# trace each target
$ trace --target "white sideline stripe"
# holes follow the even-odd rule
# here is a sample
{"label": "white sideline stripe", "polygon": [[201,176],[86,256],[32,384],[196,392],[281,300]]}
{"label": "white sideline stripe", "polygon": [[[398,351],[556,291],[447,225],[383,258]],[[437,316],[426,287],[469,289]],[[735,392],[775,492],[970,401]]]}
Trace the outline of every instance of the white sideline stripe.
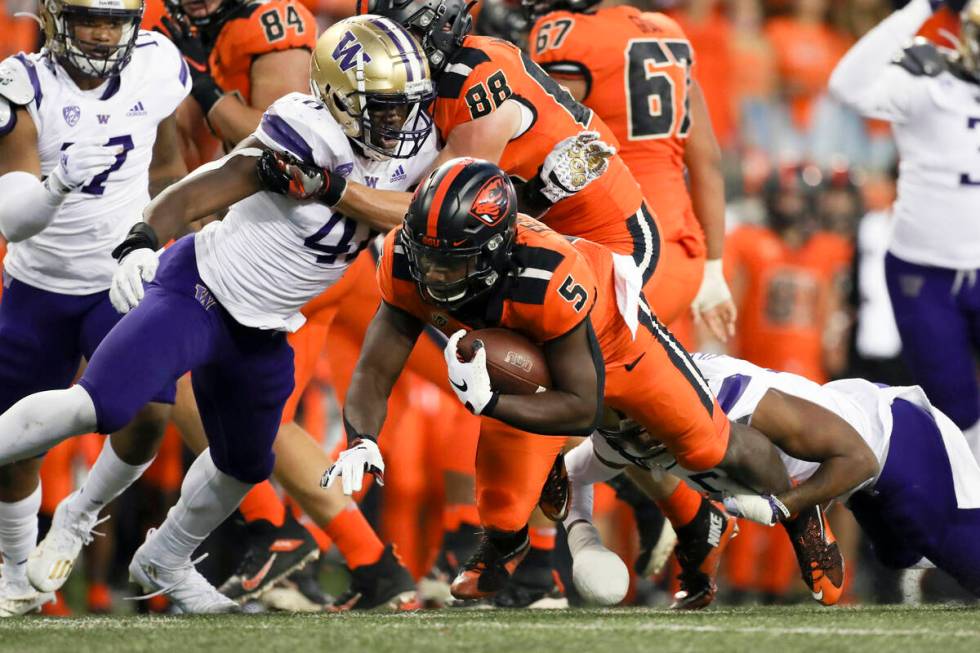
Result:
{"label": "white sideline stripe", "polygon": [[[625,623],[618,621],[591,623],[575,623],[561,622],[532,624],[483,621],[439,621],[414,614],[396,615],[388,622],[372,623],[372,629],[400,629],[417,628],[420,620],[430,627],[475,630],[488,630],[599,631],[710,633],[728,633],[774,635],[803,635],[861,637],[911,637],[980,638],[980,630],[898,629],[876,628],[735,626],[667,623]],[[50,618],[34,618],[27,620],[0,620],[0,630],[91,630],[95,629],[134,630],[195,629],[201,627],[201,622],[194,618],[174,617],[130,618],[97,617],[80,619]],[[245,619],[234,623],[235,630],[291,630],[310,627],[310,621],[289,619],[250,623]],[[319,616],[316,623],[326,626],[336,619]],[[349,621],[342,616],[339,621]]]}

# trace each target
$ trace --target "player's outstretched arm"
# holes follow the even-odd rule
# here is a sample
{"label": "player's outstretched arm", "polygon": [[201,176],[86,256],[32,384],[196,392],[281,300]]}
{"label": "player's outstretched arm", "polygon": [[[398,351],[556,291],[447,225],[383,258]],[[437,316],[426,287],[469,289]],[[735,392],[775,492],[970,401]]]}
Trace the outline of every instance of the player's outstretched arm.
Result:
{"label": "player's outstretched arm", "polygon": [[703,320],[714,336],[723,342],[734,335],[737,311],[722,271],[723,246],[725,235],[725,198],[724,180],[721,168],[721,151],[712,129],[706,103],[700,86],[695,80],[690,89],[692,127],[685,145],[684,160],[689,173],[691,196],[695,216],[701,225],[705,235],[707,250],[707,260],[701,285],[692,305],[695,319]]}
{"label": "player's outstretched arm", "polygon": [[[543,392],[531,395],[514,395],[496,394],[478,414],[487,415],[523,430],[546,435],[588,435],[594,430],[602,416],[602,389],[604,376],[604,363],[592,330],[590,318],[586,318],[567,334],[545,343],[543,350],[552,378],[553,387]],[[459,392],[450,369],[450,379]]]}
{"label": "player's outstretched arm", "polygon": [[383,484],[384,463],[377,445],[377,438],[386,417],[387,400],[423,328],[422,323],[413,316],[382,302],[366,333],[361,355],[353,373],[344,406],[344,422],[349,448],[341,453],[336,463],[326,471],[320,484],[329,488],[338,478],[342,478],[343,492],[348,495],[362,489],[364,474],[371,473]]}
{"label": "player's outstretched arm", "polygon": [[181,153],[178,132],[176,111],[158,125],[149,171],[149,191],[151,199],[156,197],[159,193],[185,176],[188,172]]}
{"label": "player's outstretched arm", "polygon": [[795,458],[820,463],[819,468],[808,480],[779,494],[778,497],[790,512],[794,513],[819,504],[824,504],[859,487],[878,473],[878,463],[875,455],[853,427],[836,414],[812,402],[770,388],[753,413],[752,424],[782,450]]}

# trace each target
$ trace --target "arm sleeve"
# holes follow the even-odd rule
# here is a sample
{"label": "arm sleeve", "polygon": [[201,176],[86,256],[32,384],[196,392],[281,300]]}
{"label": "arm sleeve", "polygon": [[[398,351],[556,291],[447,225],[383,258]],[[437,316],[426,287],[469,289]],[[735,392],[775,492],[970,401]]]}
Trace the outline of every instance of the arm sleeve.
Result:
{"label": "arm sleeve", "polygon": [[33,174],[23,171],[13,171],[0,176],[0,197],[5,198],[0,204],[0,232],[7,241],[14,242],[25,240],[39,233],[51,223],[65,196],[53,193]]}
{"label": "arm sleeve", "polygon": [[891,63],[907,44],[932,13],[928,0],[912,0],[902,9],[893,13],[859,40],[840,61],[834,70],[829,83],[830,92],[837,99],[853,108],[864,116],[902,123],[908,116],[914,103],[913,92],[909,74]]}

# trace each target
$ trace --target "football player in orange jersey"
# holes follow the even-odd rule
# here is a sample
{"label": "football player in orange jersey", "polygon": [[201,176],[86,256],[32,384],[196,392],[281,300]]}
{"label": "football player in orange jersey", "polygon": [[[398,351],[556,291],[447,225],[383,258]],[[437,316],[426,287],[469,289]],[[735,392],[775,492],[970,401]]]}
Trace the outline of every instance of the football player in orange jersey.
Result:
{"label": "football player in orange jersey", "polygon": [[[534,23],[527,45],[532,58],[563,84],[576,99],[595,111],[611,129],[620,143],[619,153],[632,171],[659,220],[664,242],[661,258],[664,269],[650,295],[656,296],[658,317],[668,326],[692,304],[697,318],[703,319],[716,337],[724,341],[734,332],[736,312],[721,269],[724,234],[724,182],[720,168],[720,150],[713,132],[701,87],[692,77],[694,53],[684,33],[672,19],[661,13],[645,13],[628,5],[602,6],[600,0],[524,0],[525,11]],[[689,193],[685,173],[691,182]]]}
{"label": "football player in orange jersey", "polygon": [[[481,512],[513,503],[514,496],[544,482],[536,470],[539,447],[557,455],[569,435],[592,433],[605,401],[654,429],[685,468],[703,470],[718,466],[750,486],[772,493],[789,488],[786,472],[771,444],[749,427],[728,422],[687,355],[651,312],[642,295],[639,269],[632,260],[584,239],[569,240],[533,219],[518,215],[516,190],[504,171],[487,161],[457,158],[440,165],[416,190],[402,227],[388,234],[377,274],[383,302],[372,322],[345,403],[344,419],[350,445],[326,475],[328,486],[340,476],[347,491],[361,487],[365,473],[381,474],[385,466],[374,440],[384,421],[387,397],[426,323],[450,335],[446,355],[450,383],[468,410],[481,417],[485,428],[477,452],[477,497]],[[465,330],[497,326],[514,329],[543,346],[554,388],[534,395],[508,395],[493,391],[480,342],[471,361],[461,361],[455,348]],[[460,598],[481,598],[500,590],[528,551],[527,527],[516,529],[486,529],[486,539],[453,583],[453,594]],[[773,522],[784,516],[779,503],[767,494],[761,501],[771,511]],[[735,529],[734,523],[715,507],[727,542]],[[581,160],[560,166],[588,165],[585,182],[602,174]],[[717,566],[717,550],[707,549],[704,562]],[[572,159],[579,155],[566,149],[562,153]]]}

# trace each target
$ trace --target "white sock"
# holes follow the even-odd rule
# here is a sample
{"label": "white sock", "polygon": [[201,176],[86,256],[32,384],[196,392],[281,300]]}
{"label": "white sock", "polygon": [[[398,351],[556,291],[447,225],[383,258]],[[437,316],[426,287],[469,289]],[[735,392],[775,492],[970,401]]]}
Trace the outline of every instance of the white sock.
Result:
{"label": "white sock", "polygon": [[37,544],[38,534],[38,513],[41,505],[42,491],[39,483],[37,489],[27,498],[11,503],[0,502],[0,549],[3,559],[3,577],[8,582],[27,583],[27,559]]}
{"label": "white sock", "polygon": [[236,508],[253,485],[241,482],[217,469],[210,455],[210,449],[205,449],[192,464],[186,475],[181,488],[181,495],[176,505],[171,508],[165,521],[147,543],[149,557],[162,568],[177,569],[187,564],[194,552],[212,531],[220,525]]}
{"label": "white sock", "polygon": [[622,470],[609,467],[601,462],[595,453],[593,445],[593,438],[588,438],[565,455],[565,463],[572,489],[569,511],[564,523],[567,530],[575,521],[583,520],[591,523],[593,516],[593,505],[594,497],[593,484],[605,481],[619,474]]}
{"label": "white sock", "polygon": [[102,450],[89,475],[79,490],[69,498],[69,510],[87,517],[93,521],[104,507],[138,479],[151,464],[152,460],[139,465],[130,465],[123,461],[115,452],[111,443],[111,438],[107,437]]}
{"label": "white sock", "polygon": [[76,385],[69,389],[43,392],[27,396],[16,403],[0,416],[0,465],[4,465],[44,453],[58,443],[70,437],[94,431],[97,427],[95,407],[87,392],[80,386]]}

